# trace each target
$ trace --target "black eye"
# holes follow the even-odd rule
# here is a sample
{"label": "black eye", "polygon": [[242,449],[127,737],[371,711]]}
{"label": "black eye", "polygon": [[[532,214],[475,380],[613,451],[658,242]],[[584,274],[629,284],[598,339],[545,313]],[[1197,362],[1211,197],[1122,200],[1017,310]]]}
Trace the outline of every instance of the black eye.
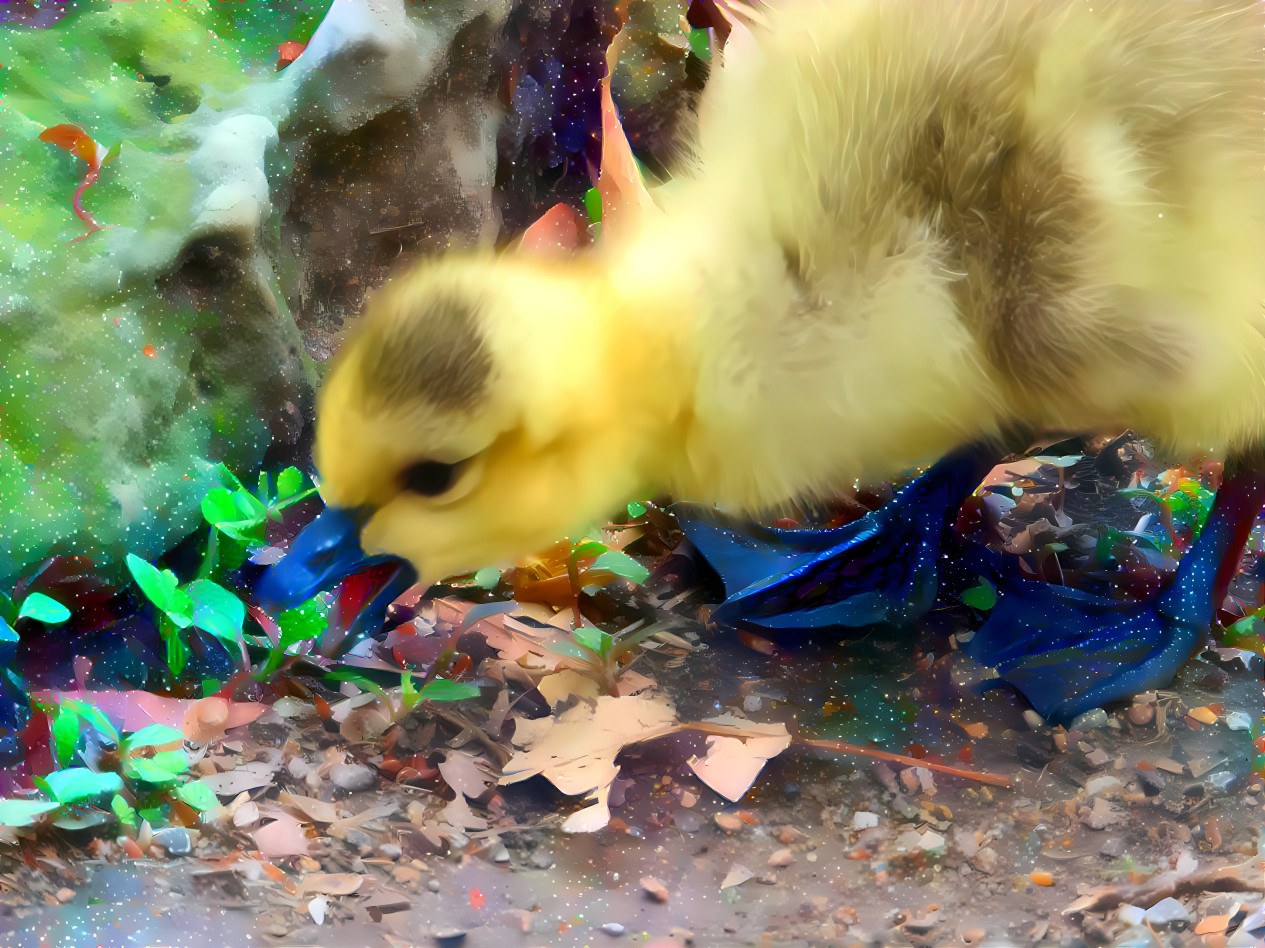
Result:
{"label": "black eye", "polygon": [[435,497],[444,494],[452,487],[463,463],[448,464],[437,461],[429,460],[415,463],[405,470],[403,477],[404,489],[422,496]]}

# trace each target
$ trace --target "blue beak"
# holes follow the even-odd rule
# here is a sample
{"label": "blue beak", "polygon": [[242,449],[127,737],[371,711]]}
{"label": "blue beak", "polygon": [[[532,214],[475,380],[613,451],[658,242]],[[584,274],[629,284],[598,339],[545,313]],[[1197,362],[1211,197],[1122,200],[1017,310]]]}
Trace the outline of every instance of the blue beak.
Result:
{"label": "blue beak", "polygon": [[362,603],[348,629],[347,640],[353,640],[361,634],[377,631],[384,622],[386,607],[416,580],[416,573],[406,561],[390,555],[367,555],[360,545],[359,532],[363,519],[359,511],[332,507],[324,510],[293,540],[284,558],[269,568],[255,586],[256,595],[262,607],[274,612],[297,607],[322,591],[330,589],[350,576],[370,571],[373,575],[373,588],[365,592]]}

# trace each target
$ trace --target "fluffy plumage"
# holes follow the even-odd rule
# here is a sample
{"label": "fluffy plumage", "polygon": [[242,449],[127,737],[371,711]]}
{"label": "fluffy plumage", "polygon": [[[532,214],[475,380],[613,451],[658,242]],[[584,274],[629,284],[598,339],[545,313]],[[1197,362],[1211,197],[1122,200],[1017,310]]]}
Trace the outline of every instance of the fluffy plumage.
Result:
{"label": "fluffy plumage", "polygon": [[[744,511],[829,492],[860,477],[885,476],[1012,425],[1075,431],[1132,426],[1182,452],[1255,449],[1265,431],[1265,4],[1184,0],[839,0],[782,4],[710,81],[690,156],[634,228],[566,261],[516,254],[451,256],[417,265],[377,295],[329,374],[318,409],[317,461],[328,503],[364,510],[363,547],[408,557],[426,580],[528,552],[605,516],[630,496],[659,490]],[[453,465],[450,488],[430,497],[408,487],[410,469],[427,460]]]}

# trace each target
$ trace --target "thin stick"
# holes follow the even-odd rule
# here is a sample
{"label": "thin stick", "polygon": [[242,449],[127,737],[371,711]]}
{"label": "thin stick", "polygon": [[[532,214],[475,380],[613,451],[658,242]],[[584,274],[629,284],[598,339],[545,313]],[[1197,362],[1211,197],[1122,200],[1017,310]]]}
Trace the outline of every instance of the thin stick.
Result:
{"label": "thin stick", "polygon": [[898,763],[908,766],[924,768],[979,782],[1008,788],[1012,786],[1012,782],[1008,777],[980,772],[919,759],[904,755],[864,747],[846,742],[833,740],[799,738],[798,742],[806,745],[848,754],[862,755],[889,762]]}

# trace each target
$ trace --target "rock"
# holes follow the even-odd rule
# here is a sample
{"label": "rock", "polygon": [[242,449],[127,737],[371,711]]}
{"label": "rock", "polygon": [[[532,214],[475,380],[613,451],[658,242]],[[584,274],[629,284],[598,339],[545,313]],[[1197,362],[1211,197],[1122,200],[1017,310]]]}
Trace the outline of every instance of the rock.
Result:
{"label": "rock", "polygon": [[625,934],[626,928],[623,924],[615,922],[608,922],[599,926],[599,930],[605,934],[617,937]]}
{"label": "rock", "polygon": [[997,870],[1000,860],[998,853],[990,847],[981,847],[970,860],[971,865],[977,870],[986,874],[992,874]]}
{"label": "rock", "polygon": [[192,852],[192,836],[187,828],[176,826],[171,826],[154,831],[154,841],[163,846],[170,855],[187,855]]}
{"label": "rock", "polygon": [[1106,726],[1108,722],[1108,714],[1102,707],[1091,709],[1076,717],[1069,726],[1069,730],[1086,732]]}
{"label": "rock", "polygon": [[337,764],[330,768],[329,779],[335,786],[348,791],[365,791],[376,788],[378,784],[378,775],[374,770],[362,764],[355,763],[351,764]]}
{"label": "rock", "polygon": [[1169,925],[1180,922],[1190,922],[1190,917],[1189,913],[1182,903],[1171,897],[1166,897],[1146,910],[1144,918],[1146,923],[1152,925]]}
{"label": "rock", "polygon": [[640,884],[646,895],[654,901],[662,903],[668,903],[670,896],[667,887],[659,880],[652,876],[643,876],[640,880]]}

